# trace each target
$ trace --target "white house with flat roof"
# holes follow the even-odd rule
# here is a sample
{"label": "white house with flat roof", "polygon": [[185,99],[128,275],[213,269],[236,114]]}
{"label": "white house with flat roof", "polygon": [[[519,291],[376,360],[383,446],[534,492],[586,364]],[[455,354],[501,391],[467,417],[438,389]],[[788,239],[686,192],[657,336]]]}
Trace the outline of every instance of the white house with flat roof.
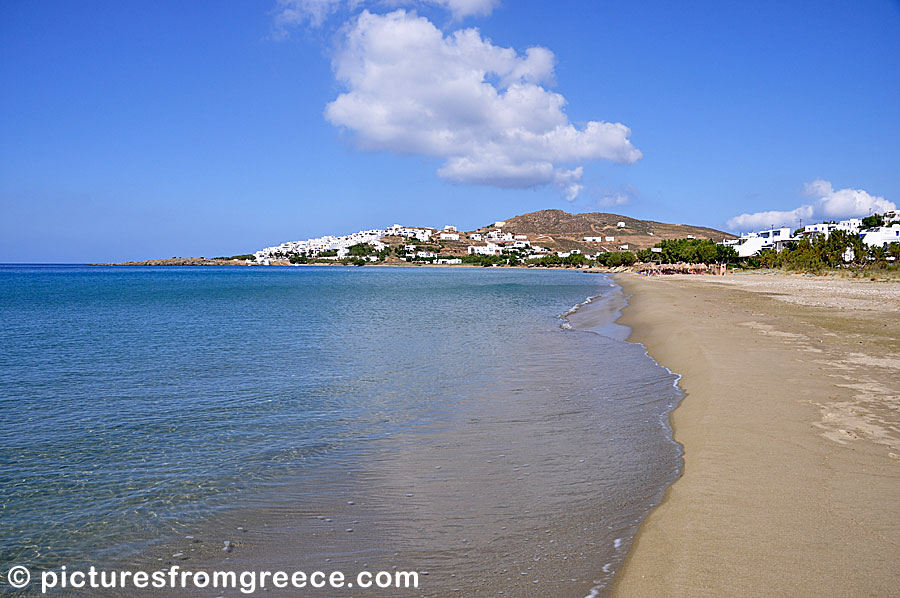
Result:
{"label": "white house with flat roof", "polygon": [[845,232],[851,235],[858,235],[863,225],[861,219],[855,218],[843,220],[836,223],[832,222],[820,223],[806,225],[800,235],[804,237],[808,237],[823,236],[827,239],[833,231],[838,230]]}
{"label": "white house with flat roof", "polygon": [[501,255],[502,251],[502,246],[492,243],[487,243],[486,245],[474,246],[468,246],[467,250],[469,255],[488,255],[492,256]]}
{"label": "white house with flat roof", "polygon": [[883,226],[870,229],[864,232],[862,236],[863,243],[871,247],[879,246],[884,247],[892,243],[900,243],[900,224],[894,224],[890,226]]}
{"label": "white house with flat roof", "polygon": [[791,230],[787,227],[776,228],[743,234],[739,239],[731,240],[726,240],[721,244],[734,247],[740,257],[748,257],[758,254],[762,249],[769,248],[779,250],[785,242],[795,240],[791,235]]}

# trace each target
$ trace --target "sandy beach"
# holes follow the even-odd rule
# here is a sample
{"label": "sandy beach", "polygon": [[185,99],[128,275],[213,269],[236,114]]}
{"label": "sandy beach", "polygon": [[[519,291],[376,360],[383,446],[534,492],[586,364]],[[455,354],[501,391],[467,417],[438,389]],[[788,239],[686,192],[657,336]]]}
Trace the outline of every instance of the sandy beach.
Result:
{"label": "sandy beach", "polygon": [[627,273],[616,277],[631,299],[620,321],[634,329],[630,340],[644,344],[655,359],[681,375],[685,399],[671,416],[675,439],[685,446],[684,475],[670,488],[663,503],[645,520],[615,584],[613,596],[896,596],[900,591],[900,288],[899,284],[816,277],[761,275],[645,278]]}

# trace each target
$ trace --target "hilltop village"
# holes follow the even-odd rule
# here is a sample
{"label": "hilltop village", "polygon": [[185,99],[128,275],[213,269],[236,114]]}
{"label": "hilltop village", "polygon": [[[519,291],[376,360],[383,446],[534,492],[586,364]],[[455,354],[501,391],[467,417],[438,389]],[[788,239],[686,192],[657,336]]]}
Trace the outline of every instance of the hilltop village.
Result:
{"label": "hilltop village", "polygon": [[[900,253],[900,215],[896,210],[868,217],[810,224],[794,230],[783,227],[745,233],[738,237],[713,229],[638,220],[612,214],[569,214],[556,209],[522,215],[507,221],[499,221],[472,231],[461,231],[451,224],[440,229],[394,225],[385,229],[372,229],[344,236],[328,236],[267,247],[247,257],[257,264],[350,263],[361,265],[371,262],[445,265],[608,266],[630,266],[636,263],[740,263],[750,267],[780,265],[778,256],[787,250],[783,259],[807,249],[824,266],[881,261],[887,264],[896,261]],[[803,259],[808,263],[812,257],[804,254]]]}
{"label": "hilltop village", "polygon": [[584,214],[571,214],[558,210],[543,210],[492,223],[471,231],[462,231],[452,224],[442,228],[408,227],[397,224],[383,229],[371,229],[343,236],[327,236],[268,247],[245,257],[258,264],[277,265],[329,262],[460,265],[586,265],[605,256],[618,265],[629,265],[637,261],[637,252],[646,252],[661,241],[681,238],[714,240],[735,239],[732,235],[709,228],[644,221],[613,214],[596,213]]}
{"label": "hilltop village", "polygon": [[810,224],[793,230],[785,226],[735,235],[710,228],[641,220],[608,213],[571,214],[560,210],[543,210],[496,222],[467,232],[449,224],[439,228],[393,225],[383,229],[371,229],[341,236],[330,235],[278,244],[249,254],[214,258],[176,258],[124,263],[120,265],[244,265],[283,266],[312,264],[329,265],[407,265],[573,267],[636,267],[648,272],[707,271],[725,272],[724,268],[779,268],[809,271],[847,267],[896,269],[900,253],[900,215],[897,211],[840,221]]}

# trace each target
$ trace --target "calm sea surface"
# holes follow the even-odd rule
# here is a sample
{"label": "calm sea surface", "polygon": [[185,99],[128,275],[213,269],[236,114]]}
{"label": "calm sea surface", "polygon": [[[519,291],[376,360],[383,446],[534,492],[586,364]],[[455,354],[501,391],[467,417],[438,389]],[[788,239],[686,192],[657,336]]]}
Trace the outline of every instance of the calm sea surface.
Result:
{"label": "calm sea surface", "polygon": [[[0,570],[17,563],[39,568],[168,559],[175,549],[212,565],[225,539],[237,547],[227,558],[283,566],[334,563],[430,570],[418,595],[505,591],[506,595],[584,596],[602,590],[623,558],[638,523],[679,473],[680,453],[665,422],[680,396],[673,375],[657,365],[610,323],[623,299],[611,278],[568,271],[396,268],[131,268],[0,265]],[[574,306],[596,296],[595,300],[564,320]]]}

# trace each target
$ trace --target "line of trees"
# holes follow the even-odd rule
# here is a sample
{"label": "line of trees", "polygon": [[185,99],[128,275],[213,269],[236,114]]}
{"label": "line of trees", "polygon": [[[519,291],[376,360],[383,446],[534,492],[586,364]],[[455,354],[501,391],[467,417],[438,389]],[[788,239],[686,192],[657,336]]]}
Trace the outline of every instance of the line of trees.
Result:
{"label": "line of trees", "polygon": [[828,268],[837,268],[848,264],[862,267],[885,268],[892,261],[900,260],[900,243],[892,243],[885,247],[876,246],[872,247],[865,245],[860,237],[837,229],[826,238],[822,235],[810,240],[806,239],[790,244],[781,252],[768,248],[761,251],[758,255],[747,259],[746,265],[751,268],[781,268],[791,270],[818,271]]}
{"label": "line of trees", "polygon": [[[463,263],[488,267],[499,265],[531,265],[545,267],[630,266],[639,262],[652,262],[664,264],[683,263],[710,263],[728,264],[743,268],[778,268],[791,270],[814,271],[851,265],[872,268],[896,267],[900,260],[900,243],[893,243],[886,247],[867,247],[859,236],[836,229],[827,238],[821,236],[790,243],[780,252],[768,248],[750,258],[740,258],[734,247],[721,245],[709,239],[684,239],[662,240],[651,249],[642,249],[635,252],[628,251],[599,253],[592,258],[580,253],[572,253],[564,257],[554,254],[529,259],[526,251],[514,250],[497,255],[436,256],[441,257],[460,257]],[[350,247],[348,255],[341,263],[363,265],[369,256],[376,256],[382,262],[393,252],[390,247],[377,252],[371,244],[361,243]],[[294,255],[289,258],[292,264],[314,262],[318,259]],[[320,259],[337,254],[336,250],[319,254]],[[436,258],[412,258],[416,261],[431,263]],[[397,255],[406,255],[401,245],[393,250]]]}
{"label": "line of trees", "polygon": [[709,239],[677,239],[673,240],[663,240],[654,246],[660,252],[654,252],[649,249],[645,249],[637,251],[637,258],[642,262],[649,262],[653,261],[665,264],[681,263],[736,263],[740,259],[737,252],[733,247],[720,245]]}
{"label": "line of trees", "polygon": [[675,263],[724,263],[746,268],[781,268],[791,270],[816,271],[850,265],[881,268],[888,266],[891,261],[900,261],[900,243],[893,243],[886,247],[870,247],[864,244],[860,236],[850,234],[845,231],[835,230],[827,238],[823,235],[790,243],[780,252],[770,248],[763,249],[758,255],[741,259],[734,247],[720,245],[711,240],[687,239],[665,240],[655,244],[656,252],[646,249],[637,251],[637,259],[642,262]]}

